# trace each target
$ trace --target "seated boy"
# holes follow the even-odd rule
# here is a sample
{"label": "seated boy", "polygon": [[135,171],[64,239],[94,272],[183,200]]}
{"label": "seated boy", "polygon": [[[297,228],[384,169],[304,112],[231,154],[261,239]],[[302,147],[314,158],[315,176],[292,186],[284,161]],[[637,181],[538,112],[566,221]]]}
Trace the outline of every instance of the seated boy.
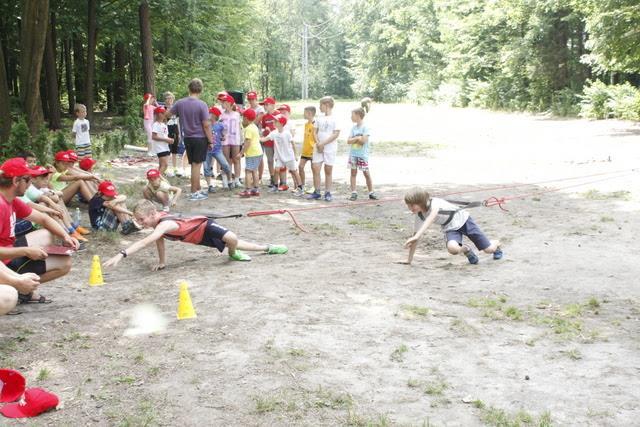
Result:
{"label": "seated boy", "polygon": [[104,231],[116,231],[121,223],[122,227],[121,233],[125,235],[135,232],[139,230],[132,221],[133,213],[126,208],[126,196],[118,194],[115,185],[108,181],[104,181],[98,186],[98,191],[92,198],[89,203],[89,215],[91,224],[94,229]]}
{"label": "seated boy", "polygon": [[169,182],[164,179],[158,169],[149,169],[146,174],[148,181],[148,183],[143,190],[143,197],[148,200],[162,204],[163,208],[163,211],[168,212],[171,207],[175,207],[182,191],[180,187],[171,186]]}
{"label": "seated boy", "polygon": [[124,249],[117,255],[105,262],[105,267],[115,266],[124,258],[142,249],[152,243],[156,242],[159,260],[153,270],[165,269],[165,248],[164,239],[173,240],[205,246],[214,247],[221,253],[227,247],[230,259],[238,261],[251,261],[250,257],[240,250],[263,252],[269,254],[285,254],[289,250],[283,245],[268,245],[251,243],[240,239],[232,232],[221,226],[211,219],[204,216],[184,217],[170,215],[166,213],[157,211],[153,203],[147,200],[140,200],[134,208],[135,219],[145,228],[154,228],[153,232],[146,237]]}

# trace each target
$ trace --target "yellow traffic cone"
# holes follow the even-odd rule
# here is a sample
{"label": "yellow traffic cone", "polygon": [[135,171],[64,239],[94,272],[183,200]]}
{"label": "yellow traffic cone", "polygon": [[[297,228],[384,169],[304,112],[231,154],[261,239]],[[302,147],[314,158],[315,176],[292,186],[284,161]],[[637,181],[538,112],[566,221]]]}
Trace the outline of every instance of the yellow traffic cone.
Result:
{"label": "yellow traffic cone", "polygon": [[187,283],[183,281],[180,284],[179,298],[177,314],[177,318],[180,320],[186,319],[193,318],[197,317],[194,309],[192,303],[188,289]]}
{"label": "yellow traffic cone", "polygon": [[98,255],[94,255],[93,258],[92,263],[89,280],[89,286],[102,286],[104,283],[101,268],[100,259]]}

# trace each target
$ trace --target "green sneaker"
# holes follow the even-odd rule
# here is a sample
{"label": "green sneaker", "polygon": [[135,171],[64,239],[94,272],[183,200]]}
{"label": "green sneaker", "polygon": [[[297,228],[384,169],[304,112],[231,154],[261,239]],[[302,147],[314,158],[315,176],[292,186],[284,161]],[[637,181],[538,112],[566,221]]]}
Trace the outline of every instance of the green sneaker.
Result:
{"label": "green sneaker", "polygon": [[285,254],[288,252],[288,248],[286,246],[282,245],[268,245],[267,254]]}
{"label": "green sneaker", "polygon": [[239,250],[235,250],[234,254],[229,256],[232,260],[239,261],[251,261],[251,257],[244,253]]}

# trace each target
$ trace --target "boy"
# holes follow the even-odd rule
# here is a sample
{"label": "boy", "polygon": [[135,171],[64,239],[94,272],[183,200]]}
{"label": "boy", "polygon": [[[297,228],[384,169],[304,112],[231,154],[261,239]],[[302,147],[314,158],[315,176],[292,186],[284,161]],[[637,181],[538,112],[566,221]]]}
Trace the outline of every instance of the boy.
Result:
{"label": "boy", "polygon": [[[275,163],[274,163],[276,170],[288,170],[291,174],[294,180],[294,184],[297,189],[294,193],[295,196],[302,196],[304,193],[297,167],[295,147],[290,133],[285,127],[288,121],[284,116],[280,116],[275,122],[276,130],[272,132],[266,137],[262,138],[263,142],[270,139],[274,141]],[[284,184],[277,188],[277,191],[287,191],[288,187]],[[284,182],[283,177],[280,182]]]}
{"label": "boy", "polygon": [[240,150],[243,143],[243,139],[241,127],[241,118],[239,113],[234,109],[235,105],[235,100],[231,95],[227,95],[222,101],[223,110],[219,120],[224,124],[225,131],[222,150],[229,165],[233,167],[233,176],[232,187],[240,187],[241,165],[241,161],[237,158],[237,154]]}
{"label": "boy", "polygon": [[213,160],[216,160],[222,171],[222,183],[224,189],[229,189],[229,183],[232,182],[232,176],[229,164],[222,150],[222,142],[224,138],[224,132],[225,128],[223,123],[219,119],[222,113],[217,107],[213,106],[209,108],[211,128],[213,139],[213,146],[208,150],[204,165],[204,173],[209,193],[215,193],[215,189],[212,184],[213,170]]}
{"label": "boy", "polygon": [[463,235],[468,237],[480,251],[493,255],[493,260],[500,260],[503,255],[499,241],[490,241],[472,219],[467,211],[443,199],[437,198],[431,198],[428,192],[419,188],[414,188],[404,195],[404,201],[411,212],[416,214],[415,229],[415,234],[405,242],[404,246],[409,249],[408,259],[399,263],[406,264],[411,264],[419,240],[429,226],[433,223],[440,225],[445,234],[446,245],[449,253],[453,255],[465,255],[471,264],[477,264],[479,260],[478,255],[467,245],[462,243]]}
{"label": "boy", "polygon": [[90,157],[87,157],[81,160],[80,159],[79,165],[80,169],[86,172],[93,173],[92,168],[93,170],[93,168],[97,162],[96,160]]}
{"label": "boy", "polygon": [[[275,121],[274,112],[276,100],[272,97],[266,97],[261,104],[264,106],[265,112],[261,120],[260,126],[262,133],[262,137],[266,136],[271,132],[275,130]],[[270,182],[269,187],[270,189],[277,188],[276,176],[274,166],[274,141],[268,140],[263,142],[263,151],[266,156],[268,169],[270,176]],[[260,165],[258,173],[259,177],[262,177],[264,169],[264,159]]]}
{"label": "boy", "polygon": [[91,156],[92,152],[91,147],[89,129],[90,131],[90,124],[86,117],[87,113],[86,106],[82,104],[75,104],[74,108],[74,112],[77,118],[74,122],[72,130],[72,134],[75,140],[76,151],[78,156],[82,158]]}
{"label": "boy", "polygon": [[253,109],[256,113],[256,117],[255,122],[259,128],[263,115],[266,113],[264,107],[259,104],[257,99],[258,99],[257,93],[255,91],[251,91],[247,93],[247,99],[249,103],[249,108]]}
{"label": "boy", "polygon": [[316,141],[312,158],[312,168],[315,191],[307,197],[310,199],[321,199],[320,190],[321,178],[320,174],[323,162],[324,163],[325,179],[325,201],[332,201],[331,188],[332,190],[332,169],[335,161],[337,150],[337,141],[340,131],[332,114],[332,110],[334,106],[334,101],[331,96],[327,96],[320,99],[320,111],[325,114],[317,118],[316,123]]}
{"label": "boy", "polygon": [[91,224],[94,229],[104,231],[116,231],[121,222],[122,226],[121,234],[127,235],[139,230],[132,221],[133,213],[126,208],[126,196],[118,194],[115,185],[108,181],[103,181],[99,186],[98,191],[91,199],[89,203],[89,215]]}
{"label": "boy", "polygon": [[122,260],[152,243],[156,242],[159,260],[158,264],[153,267],[153,271],[164,269],[166,265],[164,238],[203,246],[214,247],[221,253],[227,246],[229,257],[234,261],[251,261],[250,257],[240,250],[264,252],[268,254],[285,254],[289,250],[283,245],[261,245],[240,240],[233,232],[229,231],[212,220],[204,216],[190,217],[181,217],[173,216],[157,211],[152,203],[146,200],[140,200],[134,208],[135,219],[143,226],[147,228],[153,228],[153,232],[146,237],[124,249],[117,255],[105,262],[105,267],[115,266]]}
{"label": "boy", "polygon": [[172,186],[164,179],[158,169],[151,169],[147,171],[146,175],[148,183],[143,190],[143,197],[148,200],[160,202],[163,207],[163,211],[168,212],[171,207],[175,207],[178,199],[182,193],[182,189],[178,187]]}
{"label": "boy", "polygon": [[369,149],[369,128],[362,123],[365,116],[365,112],[363,108],[355,108],[351,114],[351,119],[354,124],[346,143],[350,145],[350,152],[348,165],[351,170],[350,180],[351,194],[349,200],[353,201],[357,200],[356,183],[357,171],[361,170],[365,178],[369,194],[369,199],[377,201],[378,197],[373,190],[372,180],[370,175],[368,163]]}
{"label": "boy", "polygon": [[263,157],[263,152],[260,143],[260,138],[259,131],[254,122],[256,118],[256,112],[252,109],[248,109],[243,112],[243,126],[244,144],[241,150],[236,156],[239,161],[244,154],[245,158],[245,190],[238,195],[244,198],[254,196],[259,196],[260,194],[258,187],[259,183],[258,168]]}
{"label": "boy", "polygon": [[312,161],[313,149],[316,142],[315,137],[314,123],[315,123],[316,108],[313,106],[304,107],[304,117],[306,121],[305,123],[303,141],[299,166],[299,173],[302,185],[305,186],[305,172],[304,170],[306,163]]}
{"label": "boy", "polygon": [[159,164],[158,168],[161,174],[164,174],[168,167],[170,152],[169,144],[174,144],[174,139],[168,136],[168,128],[166,124],[166,111],[164,107],[160,106],[154,109],[154,122],[152,126],[152,141],[151,143],[152,153],[156,154]]}

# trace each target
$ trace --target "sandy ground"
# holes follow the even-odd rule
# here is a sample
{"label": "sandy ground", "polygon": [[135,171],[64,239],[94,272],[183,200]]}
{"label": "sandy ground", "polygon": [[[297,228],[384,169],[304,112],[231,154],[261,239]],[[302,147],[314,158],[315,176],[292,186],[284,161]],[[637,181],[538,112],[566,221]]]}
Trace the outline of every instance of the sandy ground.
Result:
{"label": "sandy ground", "polygon": [[[29,421],[29,425],[215,426],[288,425],[422,425],[437,426],[528,425],[635,426],[640,413],[639,346],[640,293],[635,235],[639,233],[640,183],[637,172],[458,195],[469,200],[517,195],[582,183],[586,185],[508,202],[506,209],[476,208],[471,213],[489,236],[504,241],[505,259],[496,262],[486,255],[474,266],[445,252],[441,232],[434,229],[421,243],[413,266],[394,264],[405,256],[401,243],[411,234],[413,220],[401,202],[322,209],[296,214],[310,233],[300,233],[285,216],[219,220],[246,239],[289,245],[287,256],[256,255],[251,263],[237,263],[199,247],[169,243],[169,268],[151,273],[155,248],[127,259],[115,269],[104,270],[105,286],[88,287],[91,256],[98,253],[103,261],[142,235],[93,237],[89,249],[75,257],[71,275],[44,287],[55,304],[25,307],[23,315],[0,318],[0,365],[23,370],[30,385],[45,387],[62,397],[60,409]],[[474,111],[376,104],[368,120],[373,129],[372,176],[383,198],[401,197],[403,190],[418,183],[439,194],[624,170],[638,166],[640,126],[623,121],[592,122]],[[328,205],[275,193],[244,201],[229,193],[219,193],[204,202],[182,204],[181,210],[241,213],[256,210]],[[155,305],[169,321],[166,332],[149,336],[124,337],[132,311],[143,302]],[[179,281],[187,280],[198,318],[175,320]],[[115,166],[104,173],[133,190],[133,176],[141,176],[145,165]],[[343,204],[348,193],[345,155],[340,156],[336,170],[339,187],[334,205]],[[335,112],[347,130],[351,104],[339,104]],[[1,424],[22,425],[4,419]]]}

